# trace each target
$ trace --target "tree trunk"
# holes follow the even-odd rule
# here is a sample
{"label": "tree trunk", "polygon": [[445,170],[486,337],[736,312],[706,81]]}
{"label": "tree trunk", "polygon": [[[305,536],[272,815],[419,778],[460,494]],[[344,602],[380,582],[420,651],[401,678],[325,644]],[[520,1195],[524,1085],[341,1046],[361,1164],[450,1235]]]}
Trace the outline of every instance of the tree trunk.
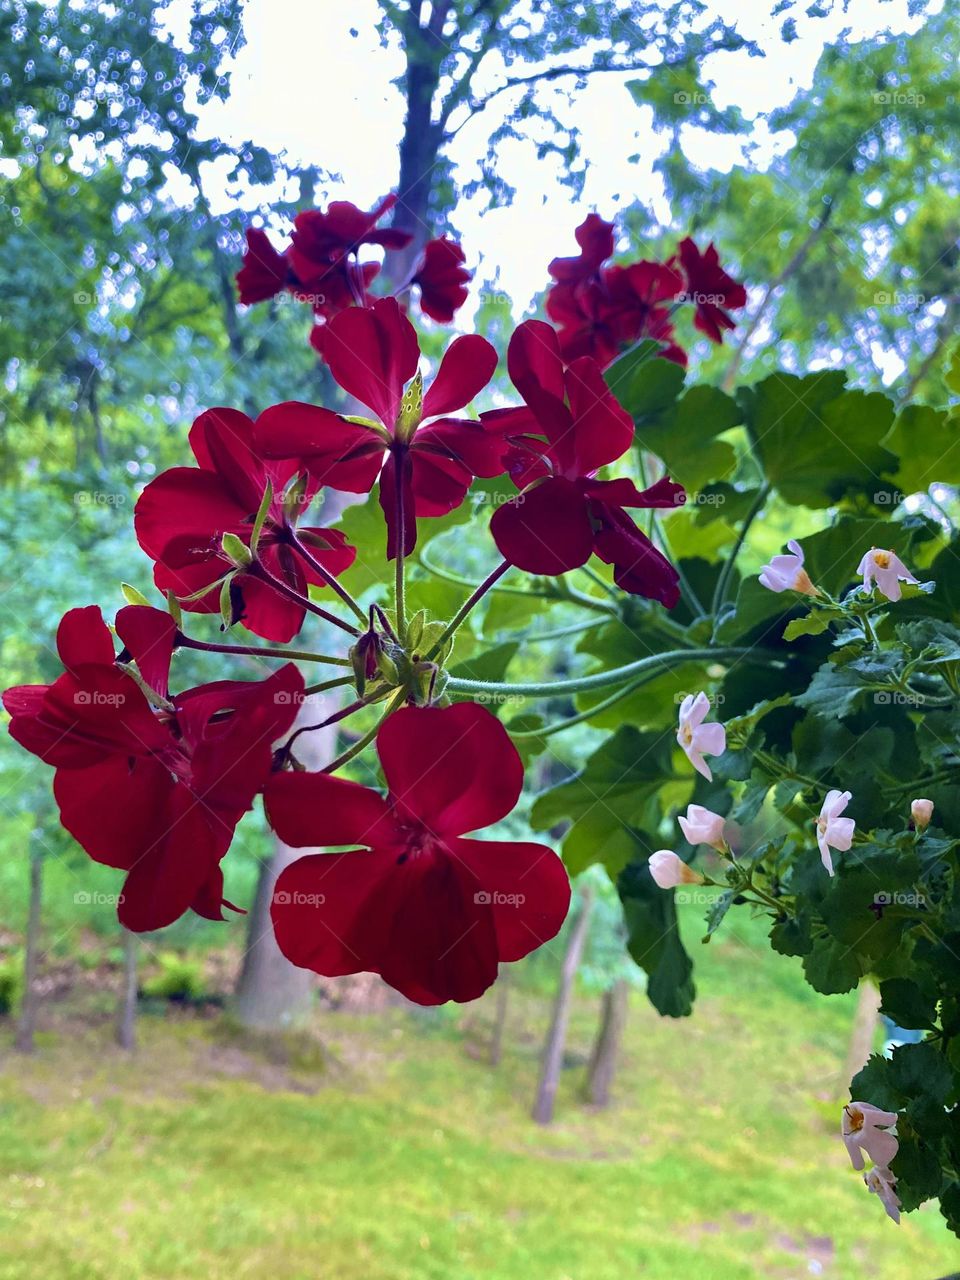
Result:
{"label": "tree trunk", "polygon": [[880,996],[878,989],[869,979],[864,979],[859,987],[858,1000],[849,1044],[844,1077],[846,1082],[850,1082],[866,1063],[873,1050],[879,1016]]}
{"label": "tree trunk", "polygon": [[603,995],[600,1024],[591,1057],[585,1091],[587,1099],[599,1108],[609,1106],[611,1086],[616,1072],[617,1062],[628,1010],[630,988],[627,979],[618,979]]}
{"label": "tree trunk", "polygon": [[507,1015],[510,977],[510,970],[505,966],[501,966],[496,986],[496,996],[495,1017],[490,1046],[490,1065],[494,1067],[499,1066],[502,1059],[504,1031]]}
{"label": "tree trunk", "polygon": [[587,938],[592,901],[591,890],[583,891],[580,909],[572,925],[562,966],[551,1022],[544,1049],[540,1077],[532,1113],[533,1119],[540,1124],[549,1124],[553,1118],[554,1104],[561,1073],[573,986]]}
{"label": "tree trunk", "polygon": [[[247,944],[233,1004],[236,1016],[244,1026],[261,1031],[282,1030],[298,1024],[306,1018],[312,1005],[314,978],[312,972],[292,965],[282,954],[275,940],[270,917],[270,908],[276,879],[288,865],[315,850],[287,846],[277,838],[272,857],[261,864],[255,899],[248,918]],[[296,755],[310,770],[318,770],[333,757],[336,740],[336,725],[303,734],[297,739]],[[333,712],[336,702],[328,696],[314,695],[305,700],[295,722],[296,727],[321,721]]]}
{"label": "tree trunk", "polygon": [[34,1037],[39,1003],[36,985],[39,957],[41,920],[43,865],[42,855],[32,852],[30,868],[30,890],[28,919],[24,958],[24,986],[21,1010],[15,1037],[15,1048],[18,1052],[31,1053],[34,1049]]}
{"label": "tree trunk", "polygon": [[136,1024],[138,987],[137,958],[138,952],[137,935],[123,928],[123,941],[124,963],[122,989],[117,1011],[116,1032],[116,1042],[122,1049],[133,1052],[136,1047]]}

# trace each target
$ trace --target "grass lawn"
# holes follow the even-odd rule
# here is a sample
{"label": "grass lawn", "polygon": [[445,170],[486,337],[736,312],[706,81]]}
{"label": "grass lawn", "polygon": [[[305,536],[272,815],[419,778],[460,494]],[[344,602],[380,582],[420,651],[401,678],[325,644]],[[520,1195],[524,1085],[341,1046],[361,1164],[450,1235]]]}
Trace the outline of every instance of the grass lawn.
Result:
{"label": "grass lawn", "polygon": [[553,1128],[540,1130],[528,1118],[547,1003],[529,994],[512,994],[507,1054],[496,1072],[482,1058],[493,1002],[422,1016],[396,1011],[375,1018],[325,1013],[316,1023],[325,1053],[308,1053],[302,1041],[274,1047],[244,1040],[213,1019],[143,1017],[140,1052],[128,1059],[114,1049],[104,1020],[53,1018],[32,1060],[5,1053],[0,1079],[0,1280],[514,1280],[743,1280],[821,1276],[847,1280],[935,1280],[960,1265],[960,1247],[930,1207],[894,1228],[851,1169],[835,1132],[852,998],[818,999],[802,983],[796,963],[757,949],[748,922],[698,950],[700,1003],[692,1019],[661,1021],[636,993],[613,1107],[598,1114],[577,1096],[596,1015],[596,1000],[580,997],[569,1039],[570,1056]]}

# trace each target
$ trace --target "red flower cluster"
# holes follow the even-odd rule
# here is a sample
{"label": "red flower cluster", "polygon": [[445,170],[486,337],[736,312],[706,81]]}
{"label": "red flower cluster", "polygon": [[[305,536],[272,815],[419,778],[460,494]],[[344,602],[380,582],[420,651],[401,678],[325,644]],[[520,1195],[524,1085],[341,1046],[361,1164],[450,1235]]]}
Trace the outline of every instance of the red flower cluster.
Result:
{"label": "red flower cluster", "polygon": [[[418,335],[396,298],[369,295],[378,266],[356,259],[362,245],[403,249],[407,233],[377,226],[394,202],[392,197],[368,213],[345,201],[297,216],[290,248],[278,254],[262,232],[252,230],[238,282],[244,302],[263,300],[284,289],[312,301],[321,323],[323,353],[335,382],[373,415],[367,418],[294,401],[267,408],[255,421],[231,408],[200,414],[188,437],[197,466],[172,468],[146,486],[135,508],[135,531],[175,616],[139,604],[120,610],[115,625],[120,655],[97,607],[73,610],[63,618],[57,640],[65,671],[52,685],[12,687],[3,696],[13,738],[55,769],[54,790],[64,824],[93,859],[126,871],[119,918],[134,931],[165,927],[189,909],[219,920],[225,904],[221,866],[239,820],[262,791],[270,824],[289,845],[352,847],[302,858],[280,876],[271,911],[279,945],[294,962],[329,976],[371,970],[421,1004],[474,999],[495,980],[499,963],[518,959],[557,933],[569,905],[569,885],[559,858],[542,844],[466,838],[510,813],[522,790],[522,763],[499,719],[475,703],[442,706],[440,670],[457,624],[510,564],[535,574],[560,575],[598,555],[623,590],[673,606],[678,598],[678,573],[630,518],[630,509],[676,507],[685,493],[667,477],[642,492],[627,478],[600,478],[633,445],[633,424],[604,381],[602,369],[628,341],[655,336],[677,360],[668,304],[690,294],[699,327],[718,342],[744,292],[722,271],[712,246],[703,255],[686,239],[675,261],[612,266],[613,227],[592,214],[578,230],[579,256],[554,260],[547,308],[561,332],[538,320],[520,324],[508,345],[508,371],[524,405],[461,416],[494,376],[497,353],[480,335],[455,337],[424,389]],[[387,794],[332,776],[352,751],[319,774],[300,770],[294,752],[293,720],[305,693],[303,677],[289,661],[264,681],[220,681],[170,694],[168,669],[179,646],[236,654],[238,646],[193,640],[184,633],[180,608],[222,616],[273,643],[289,643],[313,611],[351,635],[350,654],[315,657],[354,672],[358,697],[324,724],[390,698],[376,738]],[[508,474],[518,491],[493,514],[490,532],[504,559],[448,625],[407,623],[401,601],[404,561],[416,545],[418,518],[441,516],[462,504],[474,479]],[[338,580],[357,555],[340,532],[299,520],[323,487],[365,494],[378,482],[387,533],[387,559],[398,559],[395,614],[372,604],[366,631],[318,606],[309,588],[329,587],[365,622],[368,614]],[[426,315],[446,324],[467,297],[461,248],[443,237],[429,243],[410,279]],[[283,650],[250,650],[273,659]]]}
{"label": "red flower cluster", "polygon": [[11,716],[10,733],[21,745],[55,768],[54,791],[64,826],[94,860],[127,871],[118,909],[120,921],[134,931],[154,930],[170,924],[189,909],[211,919],[223,919],[223,878],[220,866],[238,822],[270,775],[273,741],[290,728],[304,689],[303,678],[291,662],[259,682],[221,681],[170,695],[168,683],[170,661],[177,639],[176,625],[167,613],[140,605],[123,608],[116,618],[116,631],[125,649],[119,658],[136,662],[139,680],[115,660],[113,640],[97,606],[68,611],[58,628],[57,645],[66,672],[51,685],[20,686],[6,690],[2,702]]}
{"label": "red flower cluster", "polygon": [[[325,357],[330,320],[350,307],[367,308],[374,302],[369,290],[380,271],[379,262],[360,263],[356,255],[363,246],[372,245],[389,251],[406,248],[413,236],[397,228],[378,228],[378,223],[397,203],[393,194],[368,213],[347,201],[331,201],[326,211],[310,210],[296,214],[290,245],[283,253],[276,250],[263,230],[252,228],[246,232],[247,248],[236,278],[241,304],[262,302],[286,290],[297,298],[312,305],[317,322],[309,340],[320,355]],[[405,287],[418,286],[421,312],[438,322],[449,323],[466,298],[471,273],[464,268],[465,256],[459,244],[444,236],[429,241]]]}
{"label": "red flower cluster", "polygon": [[495,511],[490,528],[500,552],[512,564],[533,573],[557,575],[585,564],[594,553],[614,567],[614,579],[622,589],[674,606],[679,598],[678,573],[626,514],[625,508],[675,508],[685,501],[684,489],[666,478],[641,493],[629,479],[597,480],[596,471],[622,456],[633,443],[633,424],[607,387],[596,361],[585,355],[564,366],[557,333],[542,321],[528,321],[518,327],[509,344],[508,367],[511,378],[524,400],[527,408],[498,410],[482,415],[483,424],[506,439],[506,469],[522,494]]}
{"label": "red flower cluster", "polygon": [[570,887],[563,865],[551,848],[535,843],[465,839],[464,834],[500,821],[516,805],[523,784],[523,765],[503,726],[488,710],[466,702],[445,708],[404,708],[382,722],[376,742],[389,794],[324,774],[282,773],[273,776],[265,793],[265,807],[272,826],[286,843],[296,846],[362,845],[342,853],[305,856],[286,869],[277,881],[271,910],[279,948],[296,964],[327,976],[374,971],[410,999],[424,1005],[476,999],[496,979],[499,962],[517,960],[557,934],[569,907]]}
{"label": "red flower cluster", "polygon": [[627,265],[604,266],[614,252],[614,225],[591,213],[575,232],[581,252],[577,257],[553,259],[548,269],[555,282],[547,293],[546,312],[558,327],[562,355],[567,362],[588,354],[606,368],[627,346],[644,338],[660,342],[662,356],[685,366],[688,357],[675,340],[671,306],[690,300],[695,304],[694,325],[714,341],[722,342],[722,330],[734,325],[724,308],[746,305],[745,289],[720,268],[717,252],[712,244],[703,255],[689,237],[679,244],[678,256],[661,263],[643,260]]}

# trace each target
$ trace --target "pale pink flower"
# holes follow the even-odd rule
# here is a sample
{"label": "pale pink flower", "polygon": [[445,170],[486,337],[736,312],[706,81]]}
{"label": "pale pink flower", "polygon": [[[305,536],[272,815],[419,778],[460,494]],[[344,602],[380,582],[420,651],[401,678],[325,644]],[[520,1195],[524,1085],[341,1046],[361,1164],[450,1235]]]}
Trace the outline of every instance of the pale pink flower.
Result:
{"label": "pale pink flower", "polygon": [[862,559],[856,571],[863,576],[863,585],[865,590],[870,591],[875,585],[888,600],[895,602],[901,599],[901,582],[917,583],[917,579],[913,576],[900,559],[890,550],[872,548]]}
{"label": "pale pink flower", "polygon": [[864,1153],[879,1166],[888,1166],[897,1153],[899,1145],[896,1136],[887,1130],[898,1120],[897,1113],[883,1110],[867,1102],[852,1101],[843,1107],[841,1127],[841,1135],[854,1168],[861,1171],[865,1168]]}
{"label": "pale pink flower", "polygon": [[817,839],[823,865],[832,877],[834,871],[830,850],[847,851],[851,846],[856,823],[853,819],[840,817],[852,798],[849,791],[841,792],[835,789],[828,792],[817,820]]}
{"label": "pale pink flower", "polygon": [[702,723],[711,708],[707,694],[701,691],[695,696],[687,694],[680,707],[677,741],[696,770],[708,780],[712,780],[712,773],[704,758],[705,754],[716,755],[723,753],[726,746],[726,735],[724,726],[718,722]]}
{"label": "pale pink flower", "polygon": [[819,593],[811,581],[804,567],[804,552],[797,540],[790,540],[787,545],[791,553],[774,556],[770,562],[764,566],[759,576],[760,584],[777,593],[790,590],[809,595],[818,595]]}
{"label": "pale pink flower", "polygon": [[911,815],[915,828],[922,831],[930,824],[935,804],[930,799],[922,798],[916,798],[911,803]]}
{"label": "pale pink flower", "polygon": [[898,1225],[900,1221],[901,1202],[895,1191],[897,1180],[890,1169],[884,1166],[876,1166],[864,1174],[864,1182],[869,1191],[878,1195],[888,1216]]}
{"label": "pale pink flower", "polygon": [[682,884],[703,884],[703,877],[670,850],[660,850],[649,856],[648,863],[650,873],[656,884],[663,889],[674,888]]}
{"label": "pale pink flower", "polygon": [[686,815],[678,815],[678,822],[685,838],[692,845],[703,844],[711,846],[721,852],[728,846],[724,836],[725,818],[700,805],[689,804]]}

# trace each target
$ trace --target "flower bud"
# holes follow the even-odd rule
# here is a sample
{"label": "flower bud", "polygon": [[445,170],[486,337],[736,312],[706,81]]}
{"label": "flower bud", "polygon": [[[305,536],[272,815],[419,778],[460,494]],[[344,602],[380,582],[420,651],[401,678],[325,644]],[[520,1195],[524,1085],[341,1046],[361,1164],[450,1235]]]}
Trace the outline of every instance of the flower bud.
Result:
{"label": "flower bud", "polygon": [[911,817],[915,828],[920,831],[925,830],[931,822],[934,805],[931,800],[924,798],[916,798],[911,803]]}
{"label": "flower bud", "polygon": [[704,878],[680,859],[674,852],[667,850],[659,850],[650,856],[648,862],[650,873],[656,884],[663,889],[674,888],[681,884],[704,884]]}
{"label": "flower bud", "polygon": [[678,822],[687,841],[692,845],[703,844],[708,845],[721,852],[726,851],[727,845],[724,834],[725,820],[722,816],[700,805],[689,804],[686,815],[678,815]]}

